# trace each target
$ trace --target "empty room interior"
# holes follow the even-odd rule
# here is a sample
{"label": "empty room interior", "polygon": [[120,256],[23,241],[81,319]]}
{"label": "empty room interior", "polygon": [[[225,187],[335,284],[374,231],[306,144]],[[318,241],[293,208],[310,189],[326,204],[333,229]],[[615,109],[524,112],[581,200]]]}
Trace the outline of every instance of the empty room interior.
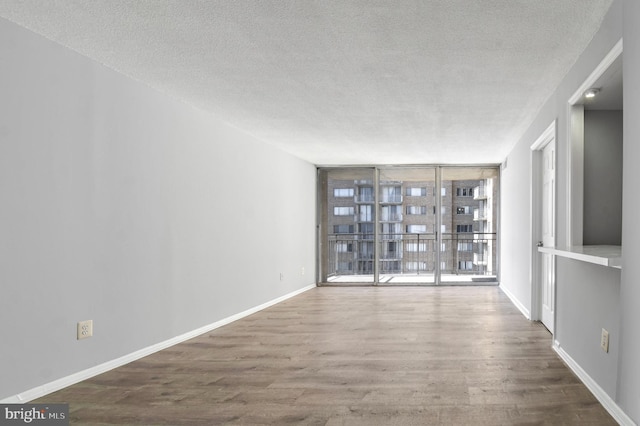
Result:
{"label": "empty room interior", "polygon": [[320,424],[324,425],[459,424],[640,424],[640,229],[634,221],[640,208],[640,119],[640,4],[637,0],[339,1],[145,1],[3,0],[0,4],[0,324],[0,405],[67,404],[70,424]]}

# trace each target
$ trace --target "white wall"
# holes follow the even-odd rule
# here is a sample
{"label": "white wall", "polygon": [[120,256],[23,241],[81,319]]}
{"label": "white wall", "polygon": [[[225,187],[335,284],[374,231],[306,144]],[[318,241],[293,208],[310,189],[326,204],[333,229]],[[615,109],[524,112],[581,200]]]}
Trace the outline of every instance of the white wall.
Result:
{"label": "white wall", "polygon": [[529,243],[531,215],[530,202],[530,183],[531,175],[530,160],[531,152],[527,143],[519,143],[510,153],[506,165],[501,172],[500,213],[500,253],[502,257],[500,261],[500,277],[501,287],[507,290],[511,297],[515,298],[527,317],[531,318],[531,294],[529,262],[533,248]]}
{"label": "white wall", "polygon": [[[502,237],[501,286],[526,309],[531,309],[532,284],[531,280],[530,253],[535,250],[535,241],[530,238],[531,154],[526,152],[553,120],[557,119],[557,246],[566,246],[567,178],[568,136],[567,101],[622,36],[623,13],[625,30],[624,49],[624,118],[623,239],[624,264],[622,274],[617,270],[564,259],[557,261],[556,331],[554,336],[560,347],[618,407],[636,423],[640,422],[640,375],[639,358],[640,290],[637,283],[640,253],[636,214],[640,206],[636,189],[640,176],[637,164],[640,160],[640,151],[636,142],[640,137],[640,127],[637,118],[640,114],[640,106],[632,94],[640,94],[640,33],[637,29],[640,25],[640,8],[635,0],[616,0],[595,37],[543,107],[534,121],[507,158],[507,166],[502,175],[501,230]],[[611,350],[607,355],[599,347],[600,332],[603,327],[609,329]]]}
{"label": "white wall", "polygon": [[[568,353],[611,398],[615,400],[617,388],[619,347],[620,337],[620,270],[587,263],[575,260],[557,257],[557,279],[558,283],[556,295],[557,311],[556,337],[564,352]],[[608,354],[600,349],[600,339],[602,327],[609,332],[610,340]]]}
{"label": "white wall", "polygon": [[555,119],[557,122],[557,163],[558,167],[557,182],[557,246],[566,245],[567,177],[566,173],[567,155],[567,101],[622,36],[622,0],[616,0],[607,14],[600,30],[553,94],[541,108],[538,115],[507,157],[507,167],[502,171],[501,214],[501,250],[505,258],[501,264],[501,285],[517,297],[525,306],[530,307],[531,288],[530,275],[530,254],[535,248],[536,241],[531,240],[531,155],[530,147]]}
{"label": "white wall", "polygon": [[625,0],[624,5],[624,143],[623,176],[623,219],[622,230],[623,252],[623,266],[621,282],[621,325],[618,397],[619,403],[636,423],[640,425],[640,257],[640,230],[638,226],[638,213],[640,209],[640,198],[638,190],[640,179],[640,131],[640,58],[640,3],[636,0]]}
{"label": "white wall", "polygon": [[[3,290],[0,299],[0,400],[198,328],[315,283],[315,167],[240,132],[205,113],[166,96],[0,18],[0,196],[0,280]],[[94,319],[95,337],[78,342],[74,334],[77,320]]]}

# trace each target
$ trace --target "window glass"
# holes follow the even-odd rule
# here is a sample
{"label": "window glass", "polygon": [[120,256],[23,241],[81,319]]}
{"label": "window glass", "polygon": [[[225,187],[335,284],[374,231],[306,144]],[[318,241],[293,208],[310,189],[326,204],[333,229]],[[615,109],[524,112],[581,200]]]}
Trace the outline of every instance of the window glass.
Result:
{"label": "window glass", "polygon": [[414,224],[412,225],[407,225],[407,233],[426,233],[427,227],[426,225],[420,225]]}
{"label": "window glass", "polygon": [[353,197],[354,195],[354,189],[352,188],[335,188],[334,191],[334,197],[338,198],[347,197]]}
{"label": "window glass", "polygon": [[334,207],[334,215],[337,216],[352,216],[354,213],[354,207]]}

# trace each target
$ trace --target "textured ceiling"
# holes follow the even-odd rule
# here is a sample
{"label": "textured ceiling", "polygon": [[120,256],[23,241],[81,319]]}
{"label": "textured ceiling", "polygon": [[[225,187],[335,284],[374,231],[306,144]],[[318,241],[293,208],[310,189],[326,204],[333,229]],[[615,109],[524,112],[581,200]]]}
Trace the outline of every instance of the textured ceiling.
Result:
{"label": "textured ceiling", "polygon": [[594,35],[613,0],[314,0],[212,0],[206,1],[184,0],[1,0],[0,15],[167,94],[214,114],[220,119],[314,164],[500,163]]}

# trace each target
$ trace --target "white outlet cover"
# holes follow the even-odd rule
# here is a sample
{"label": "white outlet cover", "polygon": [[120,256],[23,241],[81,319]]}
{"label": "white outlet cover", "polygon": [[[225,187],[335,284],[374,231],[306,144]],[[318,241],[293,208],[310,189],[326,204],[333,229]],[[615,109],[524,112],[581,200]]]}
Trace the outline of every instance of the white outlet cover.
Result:
{"label": "white outlet cover", "polygon": [[607,330],[606,329],[602,329],[601,342],[601,346],[602,350],[608,353],[609,351],[609,334]]}
{"label": "white outlet cover", "polygon": [[93,321],[91,320],[87,320],[85,321],[81,321],[77,323],[77,340],[80,340],[88,338],[92,336],[93,334]]}

